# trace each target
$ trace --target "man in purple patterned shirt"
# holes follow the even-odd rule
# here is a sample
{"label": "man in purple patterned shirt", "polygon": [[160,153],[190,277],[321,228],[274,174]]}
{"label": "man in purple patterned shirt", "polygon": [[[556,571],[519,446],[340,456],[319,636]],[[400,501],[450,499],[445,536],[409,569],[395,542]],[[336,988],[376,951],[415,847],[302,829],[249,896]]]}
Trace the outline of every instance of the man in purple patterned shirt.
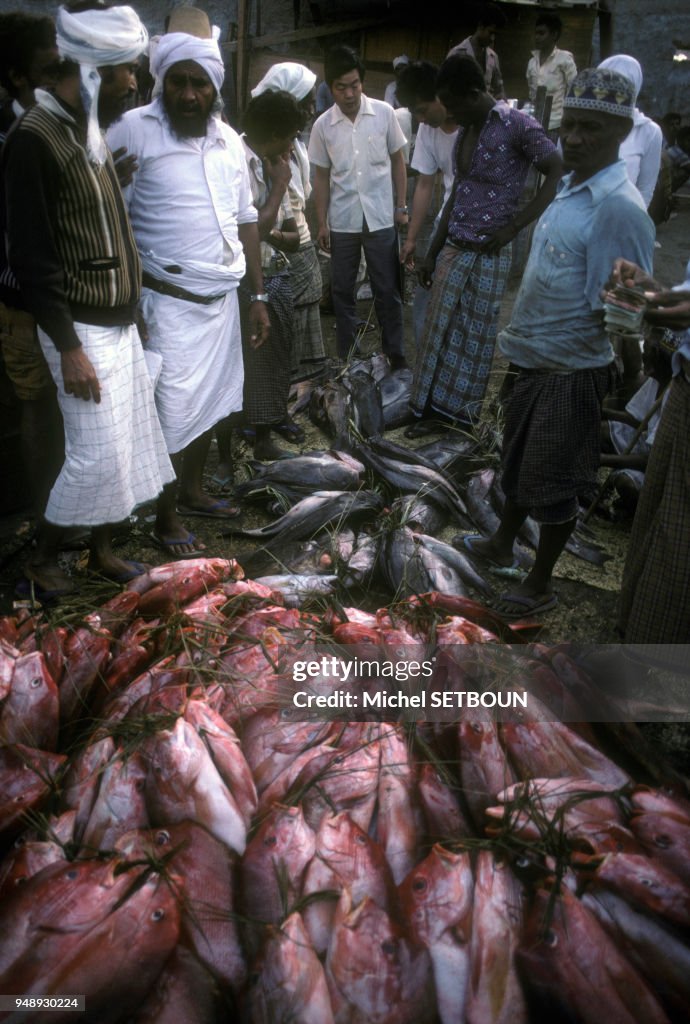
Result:
{"label": "man in purple patterned shirt", "polygon": [[[511,262],[511,243],[520,230],[541,214],[553,198],[563,165],[556,149],[537,121],[488,95],[480,66],[469,56],[448,57],[440,69],[436,87],[438,97],[460,126],[455,153],[456,175],[454,185],[426,257],[419,272],[420,284],[432,290],[412,389],[411,408],[422,419],[407,430],[408,436],[421,436],[449,420],[472,424],[479,417],[493,359],[500,304]],[[546,177],[534,198],[520,211],[519,204],[527,173],[532,164]]]}

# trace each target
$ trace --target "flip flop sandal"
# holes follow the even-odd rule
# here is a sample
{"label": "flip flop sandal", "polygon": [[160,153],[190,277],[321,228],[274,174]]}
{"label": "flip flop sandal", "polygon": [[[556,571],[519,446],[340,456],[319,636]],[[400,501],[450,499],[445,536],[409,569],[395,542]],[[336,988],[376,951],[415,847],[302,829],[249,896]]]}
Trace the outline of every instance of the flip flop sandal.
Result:
{"label": "flip flop sandal", "polygon": [[[524,595],[507,593],[500,596],[492,606],[492,610],[501,617],[507,620],[516,620],[534,617],[552,609],[558,604],[558,596],[554,594],[547,594],[530,597]],[[511,612],[499,610],[497,605],[508,602],[515,606],[515,610]]]}
{"label": "flip flop sandal", "polygon": [[203,548],[185,552],[180,552],[178,549],[183,545],[189,544],[194,545],[197,538],[193,533],[188,532],[186,537],[179,539],[163,537],[152,531],[150,535],[150,540],[154,547],[164,552],[171,558],[178,560],[184,560],[205,557],[207,549]]}
{"label": "flip flop sandal", "polygon": [[476,535],[458,535],[452,538],[451,544],[458,550],[463,550],[486,563],[488,569],[493,575],[510,579],[522,579],[527,574],[520,566],[516,557],[510,566],[502,565],[483,553],[475,550],[474,545],[475,541],[487,539],[480,535]]}
{"label": "flip flop sandal", "polygon": [[177,514],[188,517],[197,517],[214,519],[219,520],[233,519],[241,516],[241,508],[229,505],[227,501],[220,500],[205,508],[196,508],[180,504],[177,507]]}

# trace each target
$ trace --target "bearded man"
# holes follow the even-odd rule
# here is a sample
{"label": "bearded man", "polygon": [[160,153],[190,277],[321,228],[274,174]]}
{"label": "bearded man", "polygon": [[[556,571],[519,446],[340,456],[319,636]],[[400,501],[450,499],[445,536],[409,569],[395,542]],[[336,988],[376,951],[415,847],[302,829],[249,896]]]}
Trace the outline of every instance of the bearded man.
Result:
{"label": "bearded man", "polygon": [[143,566],[116,558],[110,543],[111,525],[127,517],[136,505],[154,499],[174,476],[160,429],[142,347],[134,325],[140,290],[141,268],[111,156],[101,133],[98,118],[101,69],[111,68],[110,99],[124,98],[129,93],[132,64],[149,43],[146,29],[130,7],[85,9],[82,4],[77,12],[61,6],[56,21],[58,51],[63,59],[53,91],[35,90],[36,103],[10,133],[3,150],[9,265],[20,287],[22,299],[38,326],[39,340],[56,387],[65,430],[65,460],[48,500],[35,551],[25,573],[41,593],[68,591],[71,582],[57,565],[57,548],[65,526],[92,526],[90,569],[121,582],[141,572]]}
{"label": "bearded man", "polygon": [[239,510],[203,492],[203,471],[214,425],[242,407],[243,367],[237,288],[246,271],[250,285],[249,328],[251,346],[259,346],[268,334],[269,323],[261,269],[257,218],[242,144],[237,134],[217,116],[224,69],[220,51],[205,14],[193,8],[178,8],[172,15],[168,33],[160,38],[149,56],[156,98],[150,105],[128,112],[109,129],[108,140],[113,150],[124,148],[138,164],[125,196],[144,270],[141,308],[147,331],[146,350],[157,364],[156,402],[168,449],[178,474],[179,488],[167,487],[159,501],[152,542],[173,557],[192,557],[201,549],[179,515],[229,519]]}

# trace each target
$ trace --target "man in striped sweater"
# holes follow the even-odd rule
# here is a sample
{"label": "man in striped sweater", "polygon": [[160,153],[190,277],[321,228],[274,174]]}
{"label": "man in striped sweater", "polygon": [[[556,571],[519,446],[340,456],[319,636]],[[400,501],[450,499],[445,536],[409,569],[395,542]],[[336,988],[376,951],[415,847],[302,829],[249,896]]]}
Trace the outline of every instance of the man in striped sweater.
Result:
{"label": "man in striped sweater", "polygon": [[3,152],[9,262],[19,284],[25,305],[35,318],[42,349],[56,385],[65,429],[65,461],[48,500],[36,550],[26,570],[27,578],[44,591],[66,591],[71,583],[57,565],[56,551],[63,528],[76,525],[93,527],[89,569],[121,582],[141,571],[141,566],[116,558],[111,548],[111,525],[127,517],[136,505],[156,497],[174,476],[156,414],[152,389],[134,322],[140,290],[141,268],[112,160],[98,125],[99,68],[116,68],[123,97],[129,93],[133,63],[147,45],[146,31],[131,7],[84,9],[83,3],[76,13],[60,7],[56,21],[58,48],[63,60],[54,90],[36,90],[36,104],[8,136]]}

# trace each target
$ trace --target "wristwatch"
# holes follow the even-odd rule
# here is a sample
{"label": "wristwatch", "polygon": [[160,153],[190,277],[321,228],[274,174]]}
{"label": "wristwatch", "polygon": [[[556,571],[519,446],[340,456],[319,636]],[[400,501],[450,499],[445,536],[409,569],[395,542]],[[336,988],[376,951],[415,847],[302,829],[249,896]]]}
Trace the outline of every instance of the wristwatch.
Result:
{"label": "wristwatch", "polygon": [[270,299],[269,295],[266,293],[259,294],[250,294],[250,303],[258,302],[269,303]]}

